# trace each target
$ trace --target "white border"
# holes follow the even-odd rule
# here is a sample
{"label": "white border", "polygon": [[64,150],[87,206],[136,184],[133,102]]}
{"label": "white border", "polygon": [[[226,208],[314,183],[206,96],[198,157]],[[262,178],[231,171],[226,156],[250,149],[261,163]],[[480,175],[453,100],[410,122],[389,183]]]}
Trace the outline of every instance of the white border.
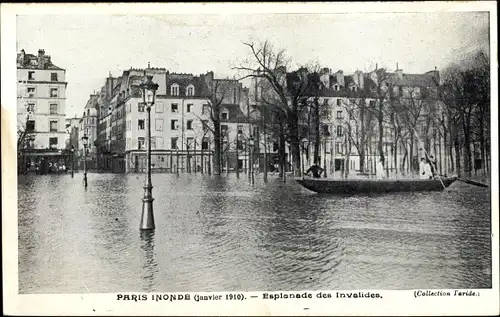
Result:
{"label": "white border", "polygon": [[[495,2],[473,2],[354,3],[299,3],[288,4],[258,3],[159,4],[1,4],[1,82],[2,190],[3,285],[5,314],[14,315],[68,315],[218,315],[398,315],[486,315],[499,313],[498,202],[498,145],[495,138],[498,134],[497,56],[497,15]],[[15,84],[16,68],[15,64],[16,14],[175,14],[282,13],[401,12],[418,12],[457,11],[490,11],[490,44],[492,60],[492,94],[491,104],[492,152],[491,157],[492,171],[492,233],[493,241],[492,272],[493,290],[474,290],[481,293],[479,297],[422,297],[415,299],[413,291],[378,291],[384,299],[353,299],[269,300],[255,299],[238,302],[222,301],[195,302],[191,301],[162,302],[142,301],[116,301],[117,294],[34,295],[18,295],[17,262],[17,188],[15,135],[16,131],[16,89]],[[249,292],[245,296],[256,295],[262,298],[262,292]],[[315,295],[319,292],[310,292]]]}

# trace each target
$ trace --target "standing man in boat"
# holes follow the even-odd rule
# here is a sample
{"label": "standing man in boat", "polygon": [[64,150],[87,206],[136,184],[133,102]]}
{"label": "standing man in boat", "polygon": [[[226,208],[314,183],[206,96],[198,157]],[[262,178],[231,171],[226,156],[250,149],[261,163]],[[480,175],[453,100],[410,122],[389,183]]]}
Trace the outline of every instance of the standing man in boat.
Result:
{"label": "standing man in boat", "polygon": [[307,170],[305,174],[311,176],[310,173],[312,173],[312,177],[315,178],[321,178],[321,173],[323,172],[323,168],[322,168],[318,165],[316,161],[315,161],[313,165]]}
{"label": "standing man in boat", "polygon": [[385,178],[384,171],[384,167],[382,158],[380,158],[378,164],[377,162],[376,173],[377,179],[381,179]]}

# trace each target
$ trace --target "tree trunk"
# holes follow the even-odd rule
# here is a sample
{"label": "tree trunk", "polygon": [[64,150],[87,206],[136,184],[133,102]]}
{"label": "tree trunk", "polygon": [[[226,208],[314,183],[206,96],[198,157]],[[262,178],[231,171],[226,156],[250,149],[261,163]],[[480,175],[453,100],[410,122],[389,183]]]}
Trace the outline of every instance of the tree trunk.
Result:
{"label": "tree trunk", "polygon": [[378,115],[377,114],[378,120],[379,135],[378,142],[378,150],[380,158],[384,166],[385,165],[385,158],[383,146],[383,137],[384,133],[383,126],[383,102],[379,100],[379,104]]}
{"label": "tree trunk", "polygon": [[221,130],[220,121],[218,120],[213,120],[214,128],[214,149],[213,164],[214,174],[216,175],[220,175],[221,173],[221,163],[222,159],[221,146]]}
{"label": "tree trunk", "polygon": [[299,121],[298,114],[298,103],[295,99],[292,103],[293,110],[288,113],[288,120],[290,136],[291,150],[293,171],[295,176],[301,176],[300,153],[300,149],[298,125]]}
{"label": "tree trunk", "polygon": [[321,163],[319,162],[319,158],[320,152],[319,154],[321,140],[320,139],[320,132],[319,103],[318,98],[315,98],[314,103],[314,138],[315,142],[314,145],[314,159],[313,159],[317,164]]}
{"label": "tree trunk", "polygon": [[409,167],[409,171],[412,175],[412,177],[414,173],[413,162],[413,155],[414,141],[414,137],[412,134],[410,137],[410,144],[409,159],[408,163]]}
{"label": "tree trunk", "polygon": [[361,130],[359,138],[359,144],[360,152],[359,150],[360,162],[360,171],[362,174],[365,170],[365,153],[366,155],[365,149],[366,145],[365,124],[364,119],[365,121],[365,106],[364,101],[362,101],[363,103],[360,107],[360,126]]}
{"label": "tree trunk", "polygon": [[284,127],[284,123],[282,119],[280,117],[279,126],[279,145],[278,149],[279,163],[279,176],[283,178],[285,174],[286,160],[285,142]]}

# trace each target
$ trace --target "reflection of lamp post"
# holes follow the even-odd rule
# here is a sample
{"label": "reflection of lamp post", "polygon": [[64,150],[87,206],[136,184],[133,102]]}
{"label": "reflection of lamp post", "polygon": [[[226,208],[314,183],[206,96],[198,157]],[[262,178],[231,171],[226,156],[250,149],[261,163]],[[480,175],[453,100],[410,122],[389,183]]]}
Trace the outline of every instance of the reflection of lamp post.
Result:
{"label": "reflection of lamp post", "polygon": [[86,160],[87,148],[88,142],[88,138],[86,134],[84,134],[83,138],[82,136],[82,141],[84,148],[83,163],[84,167],[84,186],[86,189],[88,185],[87,182],[87,175]]}
{"label": "reflection of lamp post", "polygon": [[147,126],[146,133],[147,145],[146,152],[147,150],[146,161],[146,175],[144,187],[144,196],[142,200],[142,211],[140,227],[141,230],[154,230],[155,228],[153,209],[153,204],[151,176],[151,131],[150,116],[151,108],[154,104],[155,100],[155,95],[159,85],[152,82],[152,77],[154,76],[149,75],[144,82],[139,85],[143,96],[143,101],[147,110],[146,125]]}
{"label": "reflection of lamp post", "polygon": [[71,151],[71,177],[74,178],[74,152],[75,150],[73,144],[71,147],[70,153]]}
{"label": "reflection of lamp post", "polygon": [[252,135],[248,140],[249,141],[250,151],[250,165],[251,171],[250,169],[251,175],[251,180],[252,186],[254,183],[254,163],[253,159],[254,145],[254,139]]}

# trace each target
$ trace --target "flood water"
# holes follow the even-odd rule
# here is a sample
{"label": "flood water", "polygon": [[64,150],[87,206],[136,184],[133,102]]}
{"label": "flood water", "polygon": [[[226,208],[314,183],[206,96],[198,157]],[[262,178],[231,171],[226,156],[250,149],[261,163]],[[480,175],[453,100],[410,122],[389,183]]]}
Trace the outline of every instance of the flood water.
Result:
{"label": "flood water", "polygon": [[378,289],[394,290],[424,288],[491,288],[491,244],[490,195],[489,190],[457,182],[444,192],[402,193],[368,196],[334,196],[313,194],[292,181],[285,184],[273,178],[265,185],[258,177],[253,188],[245,175],[224,177],[192,175],[152,174],[156,229],[153,234],[142,234],[139,229],[143,188],[143,175],[89,174],[88,189],[83,189],[81,172],[73,178],[69,175],[20,176],[18,188],[19,223],[19,293],[94,293],[136,291],[172,292],[177,291],[246,291]]}

